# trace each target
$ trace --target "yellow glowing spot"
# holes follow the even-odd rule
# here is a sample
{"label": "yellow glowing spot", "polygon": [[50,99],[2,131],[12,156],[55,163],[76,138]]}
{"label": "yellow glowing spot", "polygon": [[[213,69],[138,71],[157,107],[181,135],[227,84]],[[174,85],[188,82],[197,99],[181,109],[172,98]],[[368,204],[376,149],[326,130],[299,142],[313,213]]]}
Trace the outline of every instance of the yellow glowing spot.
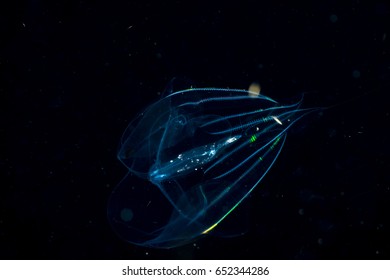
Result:
{"label": "yellow glowing spot", "polygon": [[278,124],[282,125],[282,123],[277,117],[273,116],[272,117]]}
{"label": "yellow glowing spot", "polygon": [[202,234],[206,234],[216,227],[217,226],[219,222],[216,223],[204,231],[203,230]]}
{"label": "yellow glowing spot", "polygon": [[255,97],[259,96],[261,91],[261,87],[259,83],[254,82],[249,86],[248,91],[249,91],[248,96]]}

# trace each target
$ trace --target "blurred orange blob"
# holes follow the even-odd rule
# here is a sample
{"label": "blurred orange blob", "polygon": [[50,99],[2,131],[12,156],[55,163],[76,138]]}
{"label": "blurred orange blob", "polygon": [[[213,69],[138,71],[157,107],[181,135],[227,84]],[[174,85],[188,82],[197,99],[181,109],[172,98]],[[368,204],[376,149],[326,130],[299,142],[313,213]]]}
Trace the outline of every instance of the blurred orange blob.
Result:
{"label": "blurred orange blob", "polygon": [[254,82],[249,86],[248,91],[249,91],[248,95],[251,96],[255,97],[260,95],[261,89],[261,87],[259,83],[255,82]]}

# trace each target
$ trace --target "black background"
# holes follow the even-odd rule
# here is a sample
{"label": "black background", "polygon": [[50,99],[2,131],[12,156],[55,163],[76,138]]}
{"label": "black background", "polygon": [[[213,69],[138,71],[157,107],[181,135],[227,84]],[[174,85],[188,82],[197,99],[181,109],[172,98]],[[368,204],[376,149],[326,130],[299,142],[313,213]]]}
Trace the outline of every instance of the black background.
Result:
{"label": "black background", "polygon": [[[324,259],[390,259],[390,227],[389,218],[390,202],[389,147],[390,7],[387,1],[319,1],[301,3],[282,1],[107,1],[38,1],[14,1],[14,7],[1,7],[1,107],[3,140],[1,158],[2,179],[0,198],[0,258],[5,259]],[[201,87],[247,88],[254,81],[260,82],[263,93],[276,100],[288,100],[307,91],[315,106],[341,104],[328,110],[321,116],[308,117],[288,136],[285,147],[273,168],[245,203],[250,209],[248,232],[243,237],[229,238],[208,237],[177,249],[161,250],[138,247],[122,241],[110,228],[106,216],[108,196],[127,171],[115,157],[122,132],[139,111],[158,99],[167,84],[174,77],[189,78]]]}

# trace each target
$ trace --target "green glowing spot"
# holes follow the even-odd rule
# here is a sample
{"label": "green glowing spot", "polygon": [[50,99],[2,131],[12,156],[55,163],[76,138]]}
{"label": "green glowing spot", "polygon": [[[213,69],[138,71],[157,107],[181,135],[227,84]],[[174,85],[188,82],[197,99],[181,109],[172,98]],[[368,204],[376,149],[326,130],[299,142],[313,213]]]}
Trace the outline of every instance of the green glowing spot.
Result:
{"label": "green glowing spot", "polygon": [[259,161],[262,161],[264,159],[261,157],[259,157]]}
{"label": "green glowing spot", "polygon": [[250,143],[251,143],[255,142],[257,138],[256,135],[252,135],[250,139]]}
{"label": "green glowing spot", "polygon": [[277,145],[280,140],[280,137],[278,137],[274,142],[270,148],[272,151],[276,145]]}

